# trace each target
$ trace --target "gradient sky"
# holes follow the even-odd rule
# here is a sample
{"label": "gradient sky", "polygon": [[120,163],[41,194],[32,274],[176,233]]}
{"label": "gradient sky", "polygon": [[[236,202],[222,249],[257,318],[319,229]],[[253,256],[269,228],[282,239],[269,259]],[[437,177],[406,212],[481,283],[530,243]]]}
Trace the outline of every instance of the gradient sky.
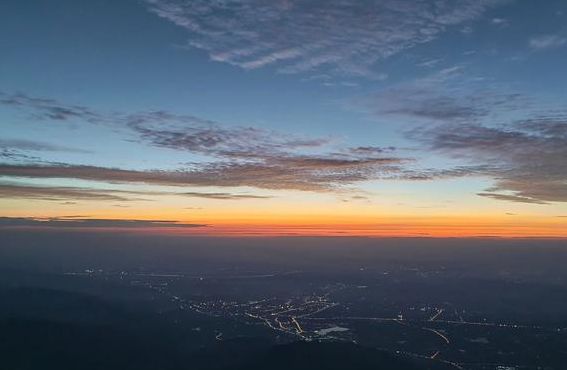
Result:
{"label": "gradient sky", "polygon": [[563,0],[218,0],[55,0],[3,0],[0,7],[0,227],[73,227],[228,235],[302,234],[313,235],[488,236],[567,237],[567,3]]}

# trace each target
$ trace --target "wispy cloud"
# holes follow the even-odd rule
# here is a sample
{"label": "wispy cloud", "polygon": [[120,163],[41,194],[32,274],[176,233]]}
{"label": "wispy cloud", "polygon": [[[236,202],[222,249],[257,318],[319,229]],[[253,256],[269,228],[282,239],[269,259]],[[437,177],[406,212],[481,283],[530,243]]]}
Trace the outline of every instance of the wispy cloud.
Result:
{"label": "wispy cloud", "polygon": [[[16,94],[0,93],[0,104],[17,107],[35,118],[50,121],[61,121],[111,125],[113,129],[121,129],[136,133],[141,141],[157,147],[167,148],[220,157],[249,158],[299,149],[321,147],[330,143],[331,138],[321,138],[311,139],[249,126],[227,126],[217,122],[190,115],[182,115],[160,110],[129,113],[119,112],[102,112],[89,107],[69,104],[53,99],[35,97],[20,93]],[[37,151],[78,151],[74,149],[26,140],[0,140],[0,149],[15,149]],[[54,111],[67,113],[53,114]]]}
{"label": "wispy cloud", "polygon": [[227,127],[215,122],[200,119],[190,116],[182,116],[160,111],[127,115],[123,119],[128,127],[140,135],[141,140],[154,146],[197,153],[219,157],[247,159],[261,158],[267,155],[279,154],[299,149],[312,148],[318,148],[330,143],[330,139],[325,138],[309,139],[253,127]]}
{"label": "wispy cloud", "polygon": [[498,200],[520,203],[542,204],[546,204],[548,203],[537,199],[522,196],[506,194],[496,193],[478,193],[479,196],[486,197]]}
{"label": "wispy cloud", "polygon": [[288,0],[265,1],[215,0],[146,0],[150,10],[159,16],[187,30],[189,34],[189,44],[193,47],[205,50],[212,60],[228,63],[246,69],[254,69],[274,64],[280,72],[293,73],[310,71],[326,68],[332,72],[349,75],[373,77],[381,76],[373,68],[378,61],[420,44],[430,42],[452,26],[462,26],[478,18],[489,8],[505,2],[500,0],[448,0],[430,1],[410,0],[406,1],[390,0],[355,1],[333,0],[310,1]]}
{"label": "wispy cloud", "polygon": [[[224,192],[211,192],[149,191],[124,190],[76,187],[41,186],[12,182],[0,182],[0,198],[20,199],[32,199],[50,201],[77,200],[88,201],[146,201],[153,199],[157,196],[174,196],[192,198],[200,198],[222,200],[263,199],[268,199],[272,196],[252,194],[244,194]],[[29,176],[42,178],[44,176]],[[45,176],[46,179],[52,176]]]}
{"label": "wispy cloud", "polygon": [[0,158],[3,160],[12,161],[29,162],[33,161],[36,162],[40,162],[41,160],[39,157],[30,155],[26,153],[24,153],[20,150],[16,150],[7,148],[2,148],[4,149],[0,149]]}
{"label": "wispy cloud", "polygon": [[499,27],[507,27],[510,25],[510,21],[508,20],[509,19],[496,17],[491,19],[491,24],[492,24]]}
{"label": "wispy cloud", "polygon": [[62,121],[70,120],[74,118],[79,118],[91,122],[99,122],[104,120],[103,116],[85,106],[75,105],[63,104],[54,99],[34,97],[22,93],[12,94],[8,94],[4,92],[0,92],[0,104],[25,109],[34,108],[31,112],[34,118]]}
{"label": "wispy cloud", "polygon": [[556,34],[549,34],[545,35],[541,35],[530,38],[529,43],[530,49],[538,51],[552,49],[561,47],[567,44],[567,38],[563,36]]}
{"label": "wispy cloud", "polygon": [[250,199],[266,199],[273,198],[270,196],[257,195],[247,194],[237,194],[221,192],[208,193],[204,192],[186,192],[177,194],[184,195],[190,197],[195,197],[200,198],[222,200],[229,200]]}
{"label": "wispy cloud", "polygon": [[60,187],[40,186],[26,185],[15,183],[0,183],[0,198],[6,198],[15,199],[19,198],[26,199],[49,200],[53,201],[72,200],[116,201],[120,201],[141,200],[138,198],[134,198],[125,195],[132,195],[132,193],[126,192],[102,190],[96,190],[87,188],[67,187]]}
{"label": "wispy cloud", "polygon": [[36,141],[21,139],[0,139],[0,150],[10,150],[12,149],[28,151],[35,151],[58,152],[88,153],[90,152],[82,149],[74,148]]}
{"label": "wispy cloud", "polygon": [[473,81],[465,76],[466,70],[459,66],[455,66],[438,71],[422,78],[392,86],[377,93],[355,99],[354,103],[357,107],[361,107],[375,116],[381,118],[400,118],[410,121],[421,122],[425,121],[437,123],[442,122],[466,122],[475,121],[497,113],[514,111],[528,107],[531,102],[523,94],[506,91],[488,84],[484,81]]}

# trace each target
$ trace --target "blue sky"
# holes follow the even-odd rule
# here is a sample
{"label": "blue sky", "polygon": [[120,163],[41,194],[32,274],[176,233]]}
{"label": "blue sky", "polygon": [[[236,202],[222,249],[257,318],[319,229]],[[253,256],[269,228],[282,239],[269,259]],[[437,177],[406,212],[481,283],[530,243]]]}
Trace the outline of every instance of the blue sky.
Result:
{"label": "blue sky", "polygon": [[[503,208],[539,215],[567,214],[567,165],[564,160],[567,137],[567,74],[563,63],[567,60],[567,4],[563,1],[507,0],[380,0],[370,1],[218,0],[33,1],[6,0],[0,7],[0,77],[1,171],[5,197],[20,200],[7,206],[10,212],[24,215],[26,197],[48,203],[50,197],[29,193],[29,186],[68,188],[81,183],[81,189],[141,185],[161,191],[170,186],[204,192],[219,191],[270,194],[278,198],[278,192],[299,192],[301,198],[332,194],[340,204],[346,191],[380,204],[380,193],[395,194],[399,188],[413,202],[432,203],[451,194],[451,201],[466,199],[459,208],[478,212],[476,202],[483,205],[483,212],[503,213]],[[88,164],[101,173],[95,176],[81,174],[69,168]],[[147,170],[161,170],[162,179],[147,179]],[[18,193],[12,184],[25,188]]]}

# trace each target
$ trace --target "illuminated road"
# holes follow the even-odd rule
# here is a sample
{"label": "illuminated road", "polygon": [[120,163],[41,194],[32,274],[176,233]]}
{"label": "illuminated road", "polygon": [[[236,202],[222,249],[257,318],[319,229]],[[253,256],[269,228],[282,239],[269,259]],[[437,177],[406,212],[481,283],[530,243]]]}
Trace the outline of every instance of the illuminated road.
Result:
{"label": "illuminated road", "polygon": [[302,328],[299,323],[295,317],[292,317],[291,320],[293,322],[297,329],[298,333],[298,334],[302,334],[304,332]]}
{"label": "illuminated road", "polygon": [[[567,330],[567,328],[558,328],[546,327],[535,325],[526,325],[507,323],[481,322],[473,322],[449,320],[435,320],[435,323],[454,325],[464,325],[504,328],[517,329],[531,329],[553,331],[562,331]],[[386,322],[397,322],[420,323],[431,323],[430,319],[426,321],[422,320],[412,320],[396,318],[372,317],[348,316],[338,317],[328,317],[324,318],[310,317],[305,317],[304,320],[352,320]]]}
{"label": "illuminated road", "polygon": [[450,344],[450,340],[443,334],[437,330],[429,328],[425,328],[424,326],[423,330],[429,331],[434,333],[441,338],[447,343],[445,344]]}
{"label": "illuminated road", "polygon": [[438,309],[438,312],[429,319],[429,321],[433,321],[437,319],[444,311],[444,309]]}

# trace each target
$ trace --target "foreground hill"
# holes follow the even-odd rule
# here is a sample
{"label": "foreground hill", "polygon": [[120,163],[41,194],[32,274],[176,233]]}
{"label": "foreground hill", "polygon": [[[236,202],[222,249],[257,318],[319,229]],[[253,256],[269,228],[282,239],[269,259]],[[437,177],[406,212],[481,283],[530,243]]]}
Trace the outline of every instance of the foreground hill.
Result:
{"label": "foreground hill", "polygon": [[[0,368],[15,370],[34,370],[40,368],[46,370],[131,370],[179,370],[183,369],[212,370],[249,370],[310,369],[337,370],[341,369],[410,370],[443,369],[438,363],[428,362],[419,363],[375,349],[362,347],[352,343],[330,342],[298,342],[279,344],[243,332],[242,337],[221,341],[202,341],[188,325],[173,324],[166,314],[154,314],[146,312],[136,312],[92,296],[55,290],[25,289],[0,290],[0,347],[3,355],[0,361]],[[204,321],[195,324],[206,326]],[[216,320],[210,318],[200,320]]]}

